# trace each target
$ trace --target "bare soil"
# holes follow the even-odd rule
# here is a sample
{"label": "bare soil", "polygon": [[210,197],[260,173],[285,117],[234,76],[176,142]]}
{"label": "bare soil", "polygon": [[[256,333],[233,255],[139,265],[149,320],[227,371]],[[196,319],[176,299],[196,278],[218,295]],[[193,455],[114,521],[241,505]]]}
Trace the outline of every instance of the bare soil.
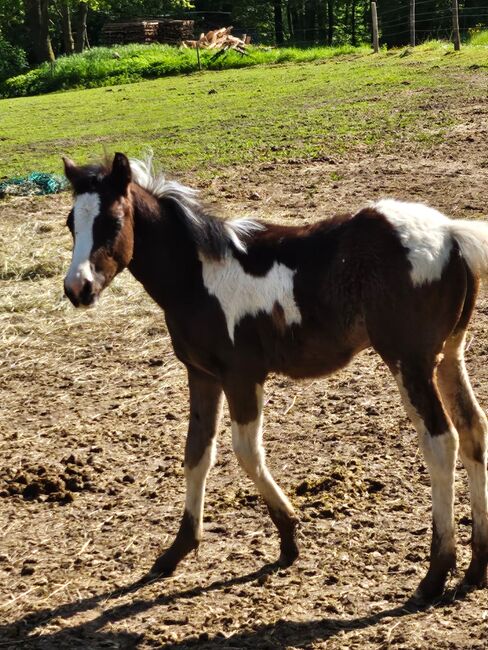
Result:
{"label": "bare soil", "polygon": [[[63,227],[70,197],[16,199],[1,203],[2,286],[0,296],[0,648],[44,649],[79,648],[390,648],[487,648],[488,639],[488,591],[475,591],[462,598],[456,590],[460,576],[452,576],[446,598],[422,609],[407,603],[426,568],[430,541],[430,484],[415,437],[389,373],[375,354],[366,350],[347,369],[327,379],[298,383],[272,376],[267,385],[265,437],[269,466],[301,514],[301,557],[290,570],[274,570],[267,565],[278,557],[278,540],[269,517],[249,480],[241,473],[231,451],[228,415],[222,422],[218,461],[208,482],[204,540],[198,554],[185,560],[174,576],[137,588],[137,582],[176,532],[184,498],[182,461],[188,410],[185,371],[173,356],[162,314],[126,273],[106,293],[97,311],[75,312],[62,298],[62,274],[69,258],[69,238]],[[481,218],[485,214],[488,183],[487,105],[460,106],[462,124],[434,152],[403,145],[396,155],[365,155],[358,149],[355,158],[270,164],[259,167],[226,169],[202,190],[227,215],[245,214],[286,222],[306,222],[351,209],[384,195],[426,201],[455,217]],[[468,367],[481,405],[488,406],[488,301],[483,293],[469,331]],[[470,512],[465,471],[458,472],[456,512],[460,574],[469,562]]]}

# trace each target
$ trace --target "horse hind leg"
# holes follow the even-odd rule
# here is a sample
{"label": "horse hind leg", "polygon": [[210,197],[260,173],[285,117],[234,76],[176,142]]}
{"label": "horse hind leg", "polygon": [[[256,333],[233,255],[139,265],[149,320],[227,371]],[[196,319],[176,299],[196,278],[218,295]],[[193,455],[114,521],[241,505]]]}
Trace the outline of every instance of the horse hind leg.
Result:
{"label": "horse hind leg", "polygon": [[417,431],[419,441],[430,476],[432,495],[432,510],[433,526],[430,561],[428,572],[421,582],[416,595],[428,600],[441,595],[444,589],[448,574],[456,567],[456,556],[454,522],[454,481],[458,442],[458,436],[443,406],[435,381],[433,363],[431,368],[416,367],[410,362],[401,362],[394,373],[405,408]]}
{"label": "horse hind leg", "polygon": [[280,556],[278,562],[281,566],[289,566],[295,561],[299,554],[296,538],[297,517],[291,504],[273,478],[266,464],[264,449],[262,443],[262,420],[263,390],[261,385],[257,384],[244,391],[239,391],[239,395],[232,391],[227,394],[232,418],[232,436],[233,448],[239,463],[244,470],[254,483],[266,504],[272,520],[278,530],[280,537]]}
{"label": "horse hind leg", "polygon": [[472,559],[462,582],[467,586],[480,587],[487,586],[488,546],[488,507],[487,474],[488,422],[476,399],[465,368],[464,353],[465,331],[460,331],[447,340],[444,349],[444,357],[438,369],[438,382],[442,397],[459,434],[461,459],[467,471],[470,488],[472,519]]}

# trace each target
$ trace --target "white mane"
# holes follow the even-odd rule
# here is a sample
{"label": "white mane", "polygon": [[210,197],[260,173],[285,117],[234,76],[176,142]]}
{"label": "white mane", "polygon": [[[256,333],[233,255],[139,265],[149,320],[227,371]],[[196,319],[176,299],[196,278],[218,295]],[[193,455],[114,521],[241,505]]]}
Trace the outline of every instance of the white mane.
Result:
{"label": "white mane", "polygon": [[[205,215],[197,198],[200,191],[184,185],[176,181],[166,179],[164,172],[154,170],[153,153],[148,153],[143,160],[130,158],[130,166],[134,182],[157,198],[170,198],[177,202],[187,219],[195,226],[203,228],[208,219]],[[237,249],[244,254],[247,250],[245,240],[252,236],[253,232],[265,229],[265,225],[248,218],[242,218],[234,220],[223,221],[224,228],[229,242]]]}

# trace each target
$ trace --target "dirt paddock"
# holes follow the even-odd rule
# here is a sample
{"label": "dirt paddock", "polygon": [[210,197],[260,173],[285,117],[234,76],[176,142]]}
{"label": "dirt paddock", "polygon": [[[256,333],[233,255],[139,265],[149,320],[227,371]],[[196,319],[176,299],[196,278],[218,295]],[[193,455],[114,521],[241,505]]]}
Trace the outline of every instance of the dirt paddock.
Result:
{"label": "dirt paddock", "polygon": [[[367,350],[347,369],[327,379],[297,383],[278,376],[268,381],[265,414],[265,439],[270,467],[300,512],[301,557],[293,568],[275,571],[266,566],[278,557],[278,537],[249,480],[240,471],[231,451],[228,416],[224,417],[219,438],[219,457],[208,482],[204,540],[197,556],[190,556],[172,577],[137,588],[136,583],[176,532],[184,497],[182,461],[188,410],[184,370],[173,356],[162,315],[127,273],[119,278],[94,311],[76,312],[62,298],[62,275],[69,258],[70,240],[64,228],[70,197],[12,199],[0,204],[0,409],[0,649],[123,648],[457,648],[486,648],[488,636],[488,591],[477,591],[458,599],[456,591],[459,576],[452,576],[446,599],[420,610],[407,603],[426,567],[430,538],[430,492],[428,478],[413,430],[404,413],[391,378],[378,357]],[[367,200],[386,195],[427,201],[455,217],[481,218],[487,212],[488,160],[486,153],[486,115],[472,110],[465,133],[426,157],[412,149],[395,156],[358,156],[353,160],[327,160],[226,170],[202,188],[207,199],[222,206],[224,215],[249,214],[286,222],[319,219],[337,211],[356,209]],[[468,368],[482,406],[488,407],[488,302],[482,293],[469,334]],[[471,528],[466,474],[458,471],[456,512],[460,572],[468,565]]]}

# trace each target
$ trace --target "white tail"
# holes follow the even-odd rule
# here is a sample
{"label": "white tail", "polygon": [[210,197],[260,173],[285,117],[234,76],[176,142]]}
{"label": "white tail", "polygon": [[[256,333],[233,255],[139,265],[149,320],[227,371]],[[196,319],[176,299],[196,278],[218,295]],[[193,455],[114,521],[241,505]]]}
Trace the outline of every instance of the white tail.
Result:
{"label": "white tail", "polygon": [[476,275],[482,276],[488,274],[488,222],[463,220],[452,220],[450,223],[450,230],[454,238],[457,242],[464,257],[471,271]]}

